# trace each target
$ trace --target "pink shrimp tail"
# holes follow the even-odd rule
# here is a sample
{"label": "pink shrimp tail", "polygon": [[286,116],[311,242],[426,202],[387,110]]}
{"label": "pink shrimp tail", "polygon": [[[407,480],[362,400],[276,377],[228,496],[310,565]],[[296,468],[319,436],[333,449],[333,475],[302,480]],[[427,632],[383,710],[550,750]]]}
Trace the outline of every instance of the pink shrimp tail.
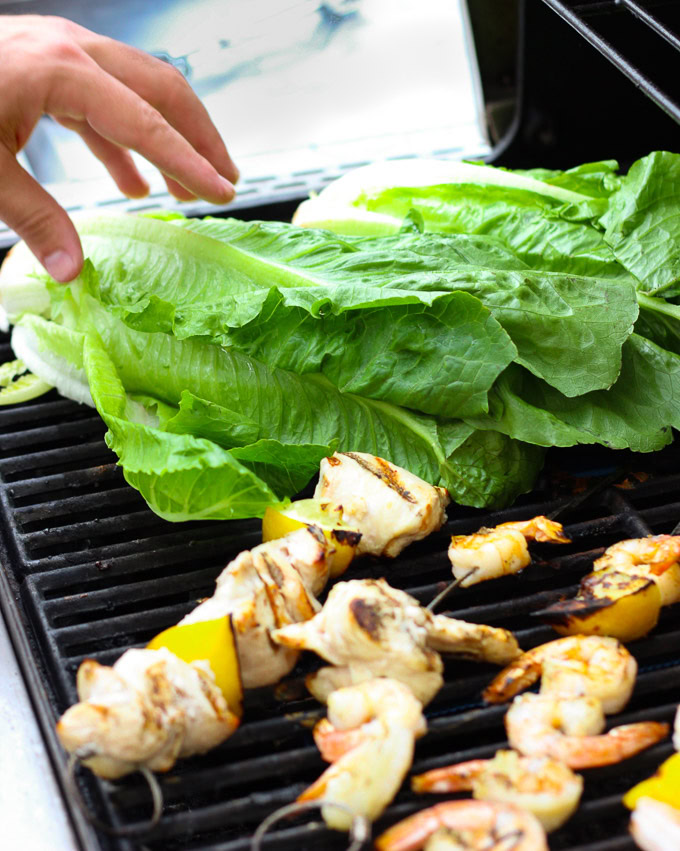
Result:
{"label": "pink shrimp tail", "polygon": [[362,727],[345,730],[337,730],[328,719],[324,718],[316,724],[313,733],[315,742],[323,759],[327,762],[334,763],[345,754],[365,741],[366,735]]}
{"label": "pink shrimp tail", "polygon": [[502,670],[492,681],[483,693],[483,699],[488,703],[498,704],[507,702],[521,691],[527,688],[537,681],[541,673],[541,664],[540,660],[527,652],[522,655],[515,661]]}
{"label": "pink shrimp tail", "polygon": [[446,824],[445,819],[446,810],[453,804],[465,802],[446,802],[418,812],[391,827],[375,840],[375,851],[417,851],[437,829]]}
{"label": "pink shrimp tail", "polygon": [[461,791],[470,791],[473,787],[473,781],[481,773],[488,760],[477,759],[432,770],[422,774],[413,776],[411,782],[412,790],[417,793],[445,793]]}
{"label": "pink shrimp tail", "polygon": [[551,748],[549,755],[564,762],[572,769],[578,769],[603,766],[617,763],[655,744],[667,736],[670,728],[669,724],[660,722],[640,722],[615,728],[603,735],[597,736],[571,737],[564,741],[565,747]]}
{"label": "pink shrimp tail", "polygon": [[663,536],[657,536],[657,539],[662,539],[656,554],[650,561],[651,572],[657,575],[661,575],[680,559],[680,536],[675,536],[665,535]]}
{"label": "pink shrimp tail", "polygon": [[529,540],[535,540],[541,542],[564,543],[571,543],[571,540],[565,535],[563,527],[559,522],[550,520],[547,516],[539,515],[529,520],[509,522],[501,525],[496,528],[510,528],[520,532]]}

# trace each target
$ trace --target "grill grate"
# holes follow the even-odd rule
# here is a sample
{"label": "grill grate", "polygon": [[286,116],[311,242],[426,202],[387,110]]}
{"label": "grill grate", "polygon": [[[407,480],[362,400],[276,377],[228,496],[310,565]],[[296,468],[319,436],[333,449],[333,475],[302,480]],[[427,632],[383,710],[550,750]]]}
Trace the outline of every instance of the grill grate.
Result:
{"label": "grill grate", "polygon": [[680,123],[680,94],[664,71],[666,61],[677,65],[680,40],[678,36],[677,4],[661,0],[642,2],[635,0],[543,0],[546,4],[558,14],[654,102],[676,121]]}
{"label": "grill grate", "polygon": [[[158,519],[125,483],[102,439],[104,429],[95,413],[51,394],[24,406],[0,410],[0,555],[3,604],[15,631],[51,752],[63,777],[65,760],[53,733],[54,721],[75,699],[76,668],[86,656],[110,665],[129,646],[141,646],[159,631],[175,623],[203,597],[212,593],[216,575],[237,552],[258,543],[259,522],[169,524]],[[454,616],[513,629],[525,650],[556,636],[549,628],[532,620],[531,613],[570,593],[602,549],[620,538],[671,531],[680,516],[680,450],[670,449],[646,457],[590,449],[552,452],[538,487],[509,510],[491,513],[455,507],[445,529],[409,549],[395,562],[365,560],[352,567],[351,576],[381,577],[428,603],[451,577],[445,553],[449,535],[535,514],[559,511],[590,470],[599,476],[618,466],[626,474],[630,489],[606,488],[562,517],[574,542],[566,547],[533,546],[534,563],[520,575],[458,592],[445,603]],[[282,685],[247,692],[244,723],[232,738],[209,754],[181,762],[161,782],[165,803],[162,821],[143,841],[147,851],[247,851],[256,825],[276,808],[292,801],[323,769],[310,730],[324,710],[304,691],[304,675],[318,664],[309,654]],[[449,659],[446,664],[446,685],[428,708],[429,734],[418,743],[414,771],[424,771],[453,761],[488,756],[504,744],[503,707],[482,705],[479,694],[497,669]],[[619,801],[623,791],[652,772],[673,748],[669,740],[620,765],[586,772],[583,804],[569,823],[550,838],[552,851],[626,851],[635,847],[627,834],[627,813]],[[667,608],[652,635],[631,645],[641,668],[633,698],[615,724],[647,719],[671,721],[680,697],[680,630],[675,612]],[[151,797],[142,778],[134,776],[112,785],[82,771],[77,775],[86,802],[100,817],[116,826],[143,825],[151,812]],[[265,849],[344,849],[344,837],[307,818],[280,824],[264,840]],[[379,831],[395,820],[441,799],[434,796],[417,797],[404,788],[376,827]],[[99,834],[80,824],[83,847],[122,851],[141,846]],[[0,359],[10,358],[9,348],[1,338]],[[647,478],[631,473],[644,468]]]}

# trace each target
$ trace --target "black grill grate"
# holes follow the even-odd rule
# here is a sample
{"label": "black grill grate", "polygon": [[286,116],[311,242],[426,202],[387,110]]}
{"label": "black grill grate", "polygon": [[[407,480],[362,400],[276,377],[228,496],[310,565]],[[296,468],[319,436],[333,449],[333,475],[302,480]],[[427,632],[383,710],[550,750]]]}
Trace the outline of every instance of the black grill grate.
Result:
{"label": "black grill grate", "polygon": [[679,48],[677,3],[666,0],[648,0],[641,2],[634,0],[543,0],[546,4],[556,12],[655,103],[676,121],[680,123],[680,95],[674,78],[669,78],[665,72],[667,64],[677,67]]}
{"label": "black grill grate", "polygon": [[[110,664],[129,646],[140,646],[189,611],[199,598],[212,593],[215,578],[229,558],[258,542],[258,521],[172,525],[159,520],[126,484],[103,440],[103,428],[95,412],[61,400],[53,393],[26,405],[0,410],[0,562],[4,609],[14,633],[58,772],[63,773],[65,760],[52,731],[55,720],[75,699],[76,668],[86,656]],[[680,517],[680,452],[673,448],[646,457],[591,449],[553,452],[537,489],[508,510],[491,514],[454,507],[446,529],[406,551],[396,562],[364,561],[351,568],[351,576],[382,576],[428,603],[451,576],[445,553],[449,535],[508,520],[559,510],[589,471],[600,476],[619,466],[631,488],[606,488],[563,517],[574,543],[565,547],[534,546],[534,563],[519,576],[460,591],[446,603],[455,616],[513,629],[525,649],[555,637],[552,630],[534,621],[530,614],[573,590],[602,548],[622,538],[671,531]],[[205,756],[184,761],[162,780],[165,809],[160,825],[142,841],[149,851],[184,849],[246,851],[258,822],[278,807],[292,801],[324,768],[311,738],[311,726],[324,712],[305,692],[302,676],[317,663],[310,655],[280,686],[247,692],[244,724],[229,741]],[[423,771],[452,761],[488,756],[504,744],[503,707],[484,707],[479,696],[496,669],[465,662],[447,661],[445,687],[428,708],[429,734],[419,742],[414,770]],[[621,793],[649,774],[673,749],[669,740],[620,765],[586,772],[584,800],[576,816],[550,839],[552,850],[617,851],[634,847],[627,833],[628,816],[620,802]],[[680,697],[680,635],[676,609],[666,609],[652,635],[631,645],[641,667],[633,699],[616,724],[646,719],[671,721]],[[142,825],[151,811],[151,799],[143,780],[135,776],[115,784],[100,782],[83,770],[78,779],[89,806],[112,825]],[[282,824],[268,836],[263,847],[281,849],[344,848],[344,838],[308,819]],[[376,830],[440,798],[414,796],[404,787]],[[77,817],[84,847],[125,851],[140,845],[93,832]],[[0,359],[11,357],[5,340],[0,341]]]}

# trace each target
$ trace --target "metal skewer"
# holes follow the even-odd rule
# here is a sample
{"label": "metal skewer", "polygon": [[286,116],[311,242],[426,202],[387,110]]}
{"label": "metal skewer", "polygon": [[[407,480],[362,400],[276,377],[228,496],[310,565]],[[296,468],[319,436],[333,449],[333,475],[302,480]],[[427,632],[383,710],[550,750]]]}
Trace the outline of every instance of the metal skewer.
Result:
{"label": "metal skewer", "polygon": [[560,515],[577,507],[595,494],[615,483],[620,479],[625,471],[618,469],[597,481],[580,493],[576,494],[552,512],[547,515],[549,519],[554,520]]}
{"label": "metal skewer", "polygon": [[[564,513],[575,508],[596,493],[613,484],[622,477],[623,470],[618,469],[604,477],[582,492],[576,495],[549,514],[548,518],[552,520]],[[449,584],[430,602],[426,608],[431,611],[470,576],[476,571],[478,567],[474,567],[469,571]],[[675,530],[670,534],[680,534],[680,521]]]}
{"label": "metal skewer", "polygon": [[433,599],[426,607],[428,610],[433,611],[439,603],[445,599],[451,592],[461,585],[462,582],[477,571],[478,567],[474,566],[462,576],[454,580],[450,583],[438,594]]}
{"label": "metal skewer", "polygon": [[369,821],[363,816],[355,813],[346,805],[331,801],[322,800],[315,801],[295,802],[277,809],[262,821],[253,835],[251,842],[251,851],[261,851],[262,838],[272,825],[283,818],[294,815],[307,810],[321,808],[325,806],[335,807],[353,816],[349,833],[350,844],[345,851],[359,851],[371,837],[371,826]]}
{"label": "metal skewer", "polygon": [[164,804],[162,791],[155,775],[145,766],[141,766],[137,769],[144,777],[150,789],[153,803],[152,815],[147,822],[141,825],[132,825],[116,827],[101,820],[91,811],[83,799],[75,779],[75,771],[77,766],[85,760],[95,755],[91,750],[81,750],[72,753],[67,764],[65,778],[67,786],[73,799],[81,810],[89,823],[99,830],[110,836],[119,837],[135,837],[147,834],[159,823],[162,813]]}

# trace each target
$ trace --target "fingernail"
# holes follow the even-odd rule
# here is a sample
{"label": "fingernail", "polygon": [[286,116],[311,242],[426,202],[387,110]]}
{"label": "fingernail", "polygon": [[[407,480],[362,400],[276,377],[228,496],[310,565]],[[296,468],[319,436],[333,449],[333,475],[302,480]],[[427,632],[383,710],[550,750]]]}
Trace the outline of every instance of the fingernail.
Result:
{"label": "fingernail", "polygon": [[58,250],[48,255],[44,260],[44,265],[48,273],[56,280],[60,282],[68,282],[74,279],[79,273],[79,268],[76,261],[65,250]]}
{"label": "fingernail", "polygon": [[232,183],[225,178],[224,177],[220,177],[221,184],[225,190],[229,195],[229,199],[233,198],[235,194],[235,189]]}

